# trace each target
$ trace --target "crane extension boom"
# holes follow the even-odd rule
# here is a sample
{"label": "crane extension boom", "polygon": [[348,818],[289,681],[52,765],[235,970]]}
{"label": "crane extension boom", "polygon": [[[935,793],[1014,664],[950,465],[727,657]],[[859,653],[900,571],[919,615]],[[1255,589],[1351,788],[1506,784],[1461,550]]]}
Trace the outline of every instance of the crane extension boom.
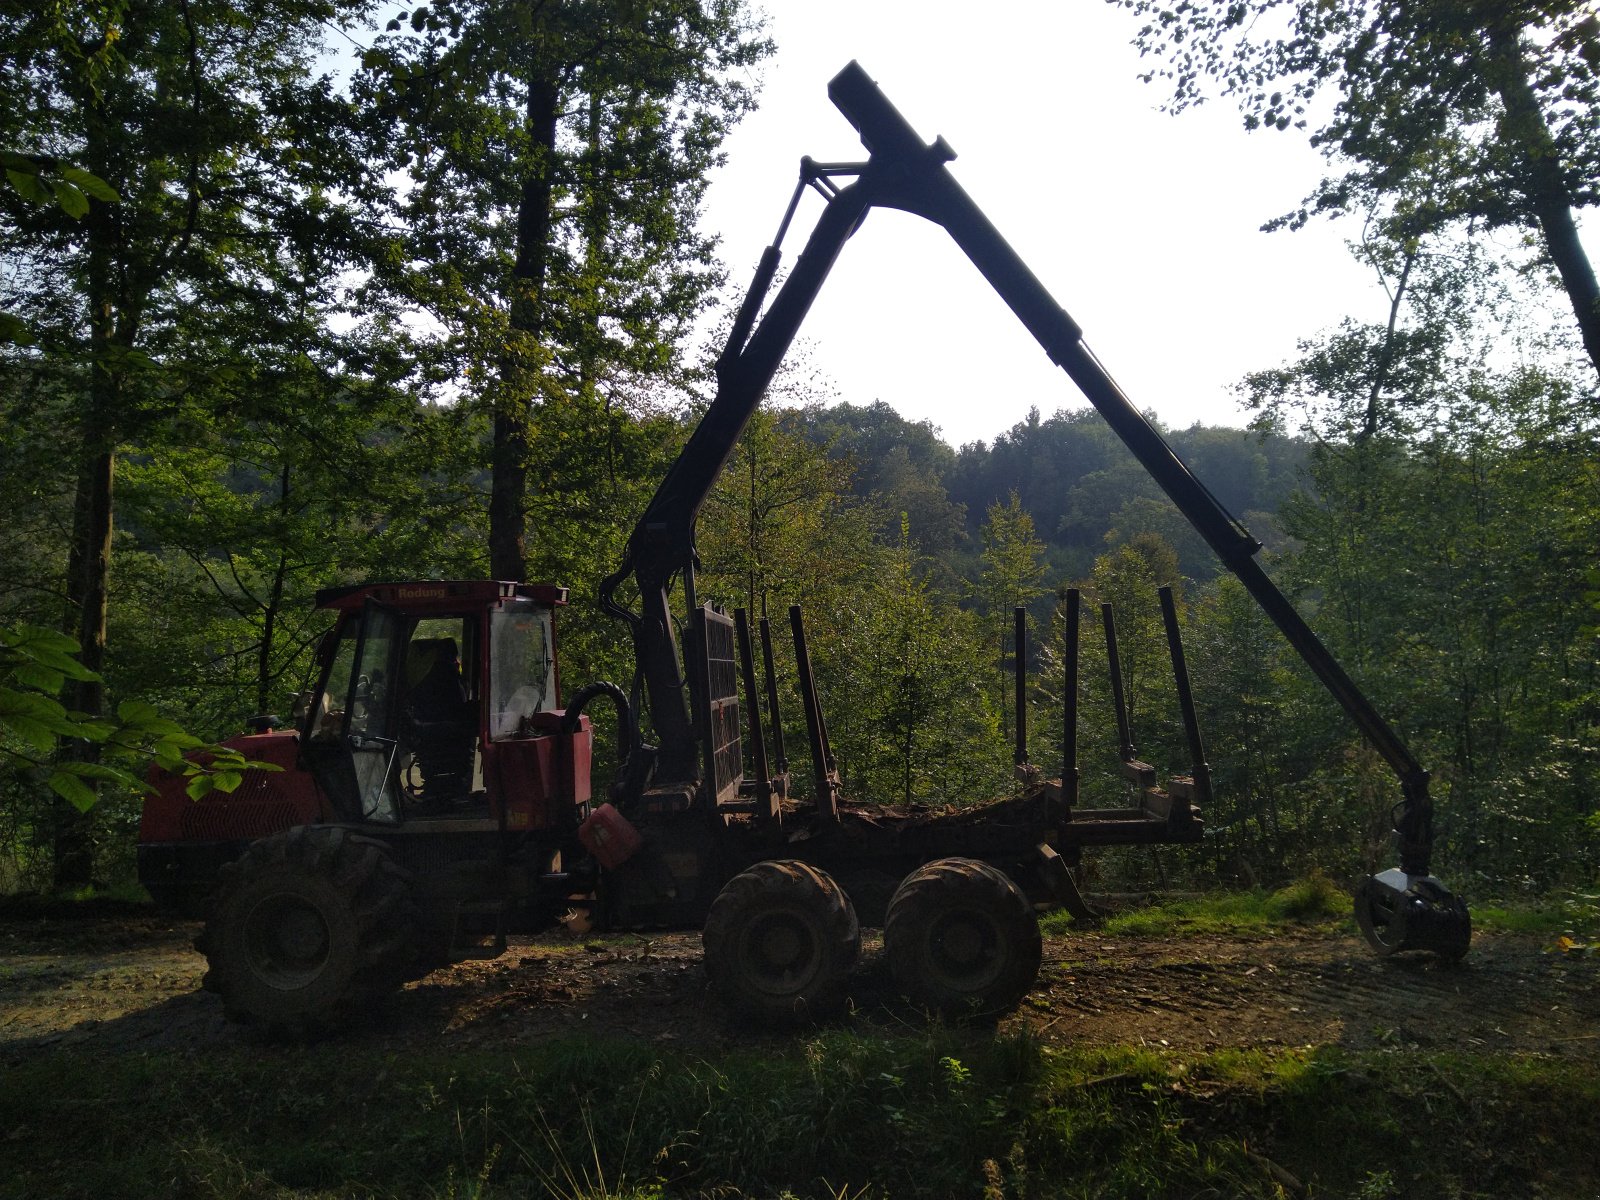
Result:
{"label": "crane extension boom", "polygon": [[[717,394],[632,533],[622,566],[601,585],[602,605],[631,624],[639,669],[661,745],[657,779],[688,780],[694,776],[697,741],[681,678],[667,593],[674,577],[682,577],[692,605],[695,518],[844,245],[874,207],[896,208],[943,227],[1050,356],[1071,378],[1227,567],[1241,582],[1395,773],[1403,790],[1395,822],[1400,842],[1400,868],[1367,880],[1357,898],[1357,915],[1375,950],[1434,949],[1452,955],[1466,950],[1466,906],[1429,876],[1433,818],[1426,771],[1253,558],[1261,546],[1197,479],[1126,396],[1086,346],[1080,330],[945,167],[956,155],[941,137],[927,145],[859,65],[853,61],[829,83],[829,96],[858,132],[870,156],[865,163],[825,164],[803,159],[799,184],[772,246],[764,254],[717,367]],[[827,205],[787,278],[758,322],[759,308],[776,275],[780,245],[801,194],[810,186],[824,195]],[[614,590],[630,573],[638,585],[640,612],[626,611],[613,600]]]}

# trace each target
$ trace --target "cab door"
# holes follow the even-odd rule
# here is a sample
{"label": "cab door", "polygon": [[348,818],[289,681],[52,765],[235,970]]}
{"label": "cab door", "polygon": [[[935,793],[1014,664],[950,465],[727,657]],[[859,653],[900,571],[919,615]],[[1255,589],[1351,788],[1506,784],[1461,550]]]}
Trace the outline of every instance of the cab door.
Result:
{"label": "cab door", "polygon": [[370,599],[364,607],[341,738],[354,776],[360,820],[396,824],[401,820],[398,779],[401,663],[406,637],[406,620],[399,612]]}

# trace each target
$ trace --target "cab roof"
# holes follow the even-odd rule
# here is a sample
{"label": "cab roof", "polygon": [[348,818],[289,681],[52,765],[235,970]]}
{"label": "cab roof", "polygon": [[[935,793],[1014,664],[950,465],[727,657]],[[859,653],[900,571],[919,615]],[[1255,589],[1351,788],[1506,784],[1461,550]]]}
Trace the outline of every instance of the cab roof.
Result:
{"label": "cab roof", "polygon": [[370,600],[407,611],[451,611],[499,605],[517,598],[561,606],[567,602],[568,588],[550,585],[487,580],[420,580],[374,582],[321,589],[316,593],[315,602],[317,608],[345,611],[360,609]]}

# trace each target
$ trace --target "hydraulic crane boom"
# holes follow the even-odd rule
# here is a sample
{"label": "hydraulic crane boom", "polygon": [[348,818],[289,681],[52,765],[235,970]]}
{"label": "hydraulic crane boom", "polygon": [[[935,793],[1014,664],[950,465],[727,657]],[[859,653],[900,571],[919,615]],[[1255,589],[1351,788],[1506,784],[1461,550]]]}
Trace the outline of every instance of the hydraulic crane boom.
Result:
{"label": "hydraulic crane boom", "polygon": [[[766,250],[717,367],[717,395],[632,533],[623,565],[601,585],[602,604],[631,624],[641,678],[661,743],[657,779],[690,780],[696,772],[693,724],[683,688],[667,595],[672,581],[680,576],[693,605],[694,523],[698,512],[845,244],[875,206],[904,210],[942,226],[1058,366],[1062,367],[1226,566],[1242,583],[1393,770],[1403,789],[1395,823],[1400,836],[1400,870],[1376,878],[1362,926],[1379,952],[1413,948],[1454,948],[1466,919],[1464,906],[1431,877],[1432,812],[1427,773],[1255,560],[1260,545],[1196,478],[1115,383],[1084,343],[1078,324],[1064,311],[945,167],[956,154],[941,138],[926,144],[859,65],[852,62],[829,83],[829,97],[857,130],[870,156],[865,163],[824,164],[803,160],[799,184],[773,245]],[[779,246],[804,189],[819,190],[827,203],[802,252],[765,314],[756,319],[779,263]],[[630,612],[615,604],[613,590],[630,573],[638,585],[640,612]]]}

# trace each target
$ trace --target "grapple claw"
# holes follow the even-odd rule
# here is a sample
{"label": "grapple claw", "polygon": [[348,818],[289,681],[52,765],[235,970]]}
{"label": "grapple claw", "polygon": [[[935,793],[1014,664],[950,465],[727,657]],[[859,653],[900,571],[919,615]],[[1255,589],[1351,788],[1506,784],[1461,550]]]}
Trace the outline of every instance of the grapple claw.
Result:
{"label": "grapple claw", "polygon": [[1471,919],[1466,903],[1434,877],[1409,875],[1395,867],[1374,876],[1363,878],[1354,894],[1354,916],[1368,943],[1380,957],[1407,951],[1427,951],[1454,962],[1466,955],[1471,939]]}

